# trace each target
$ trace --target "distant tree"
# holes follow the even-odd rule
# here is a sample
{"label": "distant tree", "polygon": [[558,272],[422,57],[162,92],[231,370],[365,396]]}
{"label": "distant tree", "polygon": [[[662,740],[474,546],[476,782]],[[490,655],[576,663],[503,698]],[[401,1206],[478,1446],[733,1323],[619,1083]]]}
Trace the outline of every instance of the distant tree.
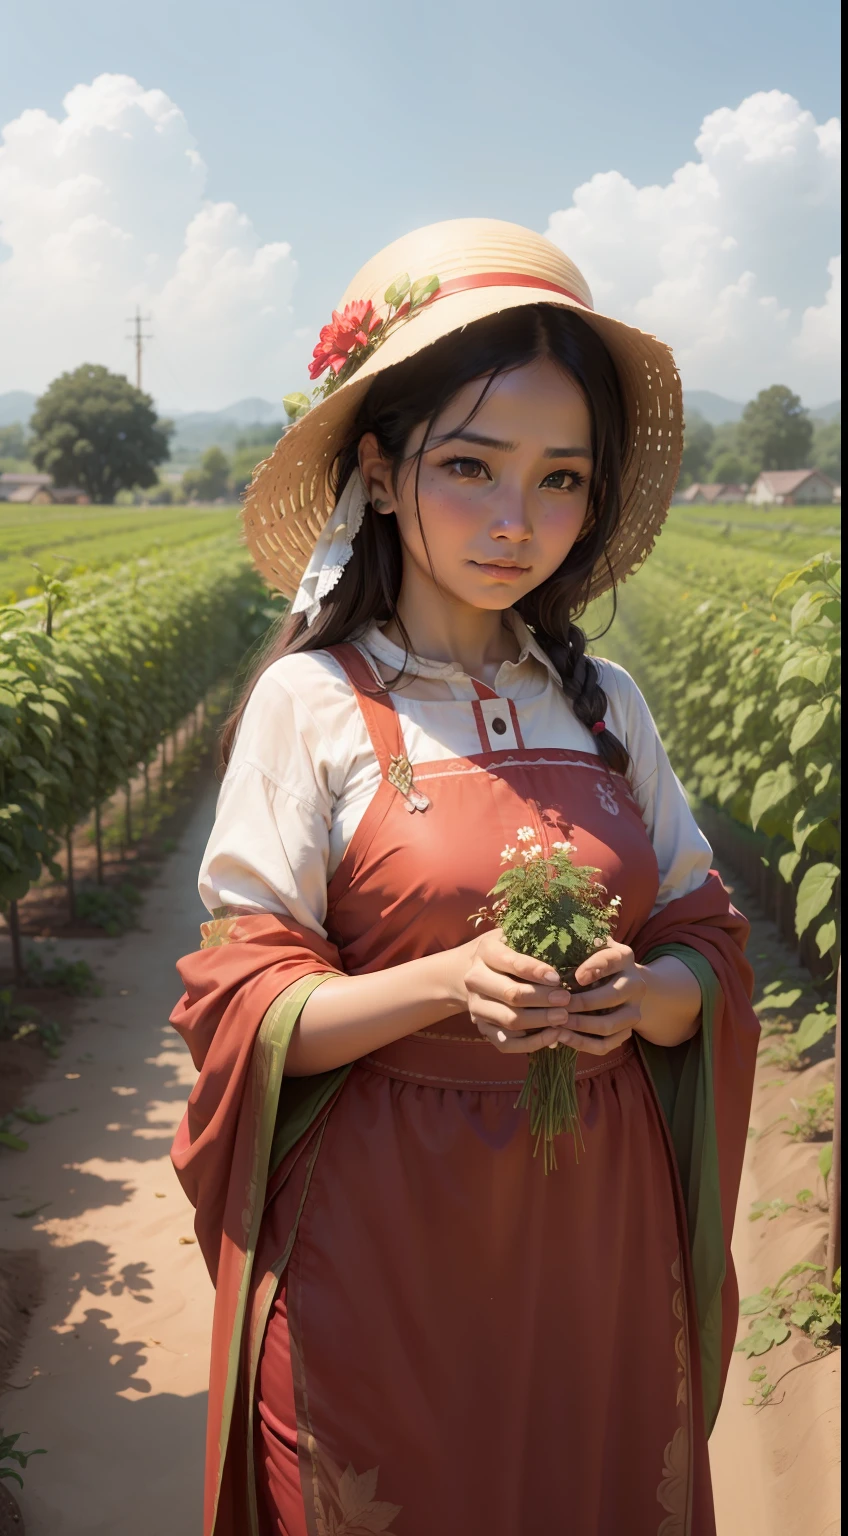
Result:
{"label": "distant tree", "polygon": [[38,469],[50,473],[58,486],[77,485],[86,491],[93,503],[112,503],[118,491],[136,486],[147,487],[157,482],[156,466],[168,457],[168,443],[173,424],[158,420],[152,398],[130,384],[124,376],[112,373],[103,366],[86,364],[58,377],[37,402],[31,421],[33,440],[31,456]]}
{"label": "distant tree", "polygon": [[231,481],[234,492],[240,496],[251,480],[255,467],[273,452],[276,440],[253,442],[245,445],[241,440],[233,456]]}
{"label": "distant tree", "polygon": [[171,485],[164,482],[159,482],[151,491],[149,495],[145,498],[149,505],[154,506],[164,506],[173,505],[175,498],[175,488]]}
{"label": "distant tree", "polygon": [[825,473],[836,483],[841,483],[841,421],[834,421],[829,423],[816,423],[814,431],[812,455],[813,465]]}
{"label": "distant tree", "polygon": [[4,427],[0,427],[0,458],[25,461],[29,456],[29,445],[24,425],[16,422]]}
{"label": "distant tree", "polygon": [[757,473],[763,470],[798,469],[810,467],[813,438],[813,424],[799,397],[782,385],[774,385],[758,394],[756,398],[747,404],[737,430],[737,442],[740,451],[751,463]]}
{"label": "distant tree", "polygon": [[717,455],[712,463],[710,471],[710,481],[714,483],[729,484],[750,484],[755,477],[748,462],[739,455],[731,450],[725,450]]}
{"label": "distant tree", "polygon": [[712,425],[697,412],[692,412],[686,420],[680,478],[681,484],[686,485],[706,478],[715,431]]}
{"label": "distant tree", "polygon": [[190,499],[202,501],[214,501],[225,496],[229,491],[230,463],[226,456],[218,446],[212,446],[204,453],[199,469],[187,471],[183,478],[182,484],[185,495]]}
{"label": "distant tree", "polygon": [[[283,422],[260,424],[243,429],[237,438],[235,444],[236,451],[247,448],[254,448],[265,449],[270,442],[272,448],[283,434],[284,430]],[[268,454],[260,454],[261,458]]]}

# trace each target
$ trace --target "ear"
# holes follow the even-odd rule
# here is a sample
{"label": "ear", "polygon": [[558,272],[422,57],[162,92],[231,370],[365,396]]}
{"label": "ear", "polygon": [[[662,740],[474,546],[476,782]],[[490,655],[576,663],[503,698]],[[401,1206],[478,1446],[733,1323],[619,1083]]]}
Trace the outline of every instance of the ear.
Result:
{"label": "ear", "polygon": [[395,492],[393,487],[391,466],[381,450],[376,437],[373,433],[365,433],[360,441],[358,451],[359,465],[374,511],[385,515],[395,510]]}

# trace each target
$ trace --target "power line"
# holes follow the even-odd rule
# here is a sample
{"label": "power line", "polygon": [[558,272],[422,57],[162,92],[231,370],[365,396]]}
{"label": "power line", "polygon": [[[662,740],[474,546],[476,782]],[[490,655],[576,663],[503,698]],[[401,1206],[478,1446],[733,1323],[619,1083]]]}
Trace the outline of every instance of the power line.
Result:
{"label": "power line", "polygon": [[144,342],[153,339],[152,333],[144,333],[143,325],[151,323],[151,316],[143,317],[137,305],[135,315],[127,318],[127,322],[134,327],[132,334],[128,335],[126,339],[134,343],[136,355],[136,386],[140,391],[142,388],[142,363]]}

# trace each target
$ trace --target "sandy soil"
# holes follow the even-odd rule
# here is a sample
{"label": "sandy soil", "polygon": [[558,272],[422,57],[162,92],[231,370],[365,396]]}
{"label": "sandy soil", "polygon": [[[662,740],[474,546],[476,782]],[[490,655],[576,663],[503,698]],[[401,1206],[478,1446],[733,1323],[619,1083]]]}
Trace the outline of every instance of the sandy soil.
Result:
{"label": "sandy soil", "polygon": [[[1,1412],[6,1431],[29,1430],[26,1446],[43,1445],[49,1454],[32,1462],[20,1501],[30,1536],[195,1536],[200,1530],[201,1483],[211,1290],[192,1232],[191,1214],[169,1164],[168,1149],[194,1075],[188,1055],[166,1021],[180,988],[173,961],[197,944],[197,925],[204,915],[196,894],[196,870],[214,810],[215,783],[199,790],[194,814],[146,895],[141,930],[119,939],[59,940],[61,953],[90,960],[103,986],[102,997],[83,1000],[75,1034],[27,1100],[52,1120],[26,1129],[29,1152],[2,1154],[4,1188],[0,1209],[0,1248],[17,1252],[28,1276],[33,1252],[40,1262],[43,1303],[36,1311]],[[743,1404],[752,1393],[749,1362],[736,1355],[711,1449],[719,1536],[836,1536],[838,1528],[838,1354],[795,1370],[778,1387],[773,1405],[759,1410]],[[734,1244],[743,1295],[758,1289],[799,1258],[821,1258],[826,1215],[792,1210],[774,1221],[748,1222],[751,1202],[816,1189],[818,1145],[797,1145],[784,1135],[781,1115],[822,1081],[826,1066],[787,1076],[764,1064],[760,1069]],[[756,922],[750,947],[760,982],[800,977],[769,923]],[[787,1347],[765,1358],[774,1379],[797,1359]]]}
{"label": "sandy soil", "polygon": [[[195,1075],[187,1053],[166,1020],[180,989],[173,962],[196,945],[203,911],[196,893],[196,871],[214,810],[216,785],[207,784],[179,847],[146,892],[141,929],[116,940],[60,941],[56,949],[72,958],[84,956],[96,971],[104,992],[80,1005],[84,1021],[28,1098],[51,1122],[26,1128],[29,1151],[3,1155],[3,1200],[0,1204],[0,1248],[38,1252],[45,1302],[36,1312],[12,1381],[17,1390],[4,1397],[1,1413],[6,1431],[29,1430],[24,1446],[43,1446],[48,1454],[32,1461],[19,1499],[29,1536],[188,1536],[200,1531],[202,1460],[212,1294],[205,1267],[192,1237],[192,1215],[170,1166],[168,1150]],[[36,1217],[20,1216],[47,1202]]]}
{"label": "sandy soil", "polygon": [[[718,1536],[836,1536],[840,1528],[840,1466],[839,1351],[819,1359],[810,1342],[800,1339],[753,1361],[734,1354],[719,1419],[710,1441]],[[754,1294],[800,1260],[823,1263],[827,1230],[825,1194],[817,1166],[821,1143],[798,1143],[785,1135],[785,1127],[795,1121],[791,1100],[806,1098],[832,1076],[832,1061],[818,1063],[802,1072],[781,1072],[766,1059],[773,1039],[762,1039],[748,1142],[733,1241],[741,1297]],[[771,923],[754,918],[749,952],[757,969],[757,997],[768,980],[782,978],[790,985],[803,985],[808,978],[790,960]],[[780,1198],[791,1206],[799,1190],[812,1189],[816,1198],[805,1211],[795,1207],[774,1219],[749,1220],[753,1202]],[[756,1407],[745,1404],[757,1390],[749,1379],[752,1367],[766,1366],[769,1380],[778,1384],[770,1404]],[[751,910],[741,889],[736,899],[743,910]],[[740,1320],[738,1339],[747,1333],[747,1319]],[[807,1011],[811,1003],[802,999],[795,1012]]]}

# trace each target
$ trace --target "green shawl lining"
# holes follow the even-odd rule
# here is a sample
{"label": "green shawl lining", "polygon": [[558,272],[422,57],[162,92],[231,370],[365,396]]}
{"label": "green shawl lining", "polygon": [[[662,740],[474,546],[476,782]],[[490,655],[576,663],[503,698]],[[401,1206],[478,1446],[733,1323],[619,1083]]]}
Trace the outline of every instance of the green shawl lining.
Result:
{"label": "green shawl lining", "polygon": [[702,1026],[696,1035],[677,1047],[661,1047],[640,1038],[638,1043],[667,1123],[676,1157],[686,1212],[700,1347],[705,1425],[708,1436],[714,1426],[721,1400],[722,1288],[727,1270],[721,1204],[713,1074],[713,1032],[716,1005],[720,991],[718,980],[706,957],[685,944],[671,943],[653,949],[644,957],[647,964],[663,955],[673,955],[686,965],[700,984],[702,1003]]}

